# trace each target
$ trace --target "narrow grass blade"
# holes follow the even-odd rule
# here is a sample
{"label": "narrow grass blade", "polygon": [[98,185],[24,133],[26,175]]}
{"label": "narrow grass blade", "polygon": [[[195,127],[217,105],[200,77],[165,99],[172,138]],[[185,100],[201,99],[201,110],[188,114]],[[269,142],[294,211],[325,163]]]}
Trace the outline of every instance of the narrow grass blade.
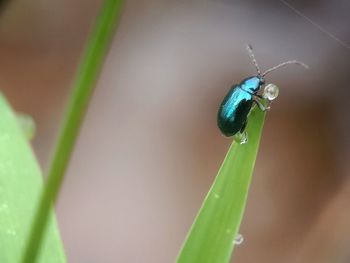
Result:
{"label": "narrow grass blade", "polygon": [[247,196],[257,154],[265,115],[261,110],[255,108],[250,115],[247,128],[248,136],[248,143],[240,145],[233,142],[213,184],[196,218],[180,252],[177,261],[179,263],[224,263],[229,262],[234,246],[234,242],[240,226],[246,203]]}
{"label": "narrow grass blade", "polygon": [[51,205],[57,198],[64,176],[82,121],[85,112],[103,62],[120,13],[122,0],[105,0],[102,6],[101,12],[97,19],[95,27],[88,42],[77,76],[75,83],[73,85],[73,91],[58,139],[51,164],[49,170],[46,186],[40,201],[38,210],[36,214],[31,232],[22,262],[35,262],[41,244]]}
{"label": "narrow grass blade", "polygon": [[[2,95],[0,95],[0,262],[5,263],[20,262],[21,254],[28,236],[29,231],[33,217],[40,194],[43,188],[43,182],[41,172],[31,149],[28,139],[21,126],[18,121],[18,117],[12,111]],[[45,242],[45,246],[38,258],[38,262],[47,263],[61,263],[66,262],[61,242],[55,220],[51,212],[47,230],[44,234]]]}

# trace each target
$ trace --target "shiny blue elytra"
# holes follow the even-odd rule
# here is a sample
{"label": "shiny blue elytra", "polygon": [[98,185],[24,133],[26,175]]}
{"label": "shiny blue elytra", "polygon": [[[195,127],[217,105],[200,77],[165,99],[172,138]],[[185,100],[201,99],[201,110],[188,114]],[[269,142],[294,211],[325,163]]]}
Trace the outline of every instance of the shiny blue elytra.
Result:
{"label": "shiny blue elytra", "polygon": [[[223,100],[218,111],[217,122],[218,126],[224,136],[233,136],[239,133],[244,134],[248,116],[255,102],[259,108],[264,111],[268,110],[271,102],[268,98],[264,98],[263,96],[258,94],[265,82],[265,75],[279,68],[289,64],[297,64],[307,68],[309,67],[301,62],[295,60],[284,62],[276,66],[269,69],[262,74],[253,54],[252,48],[249,44],[247,48],[251,59],[258,73],[256,76],[252,76],[245,79],[239,84],[233,85]],[[261,100],[267,103],[268,107],[263,105],[266,103],[262,103]],[[245,138],[247,138],[245,133]]]}
{"label": "shiny blue elytra", "polygon": [[219,108],[217,122],[219,128],[224,135],[229,137],[234,135],[239,132],[243,133],[247,123],[247,118],[250,111],[253,105],[254,97],[264,83],[264,80],[258,76],[253,76],[243,80],[240,84],[233,86],[225,97]]}

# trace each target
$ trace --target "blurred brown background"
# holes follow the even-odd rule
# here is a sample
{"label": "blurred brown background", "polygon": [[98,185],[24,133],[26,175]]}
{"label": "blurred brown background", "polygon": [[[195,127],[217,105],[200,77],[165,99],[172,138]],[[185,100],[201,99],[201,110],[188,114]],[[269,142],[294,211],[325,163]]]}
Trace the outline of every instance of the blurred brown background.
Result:
{"label": "blurred brown background", "polygon": [[[262,263],[299,262],[350,262],[350,182],[349,178],[350,142],[349,85],[350,47],[350,2],[345,0],[287,1],[307,18],[303,18],[281,1],[206,0],[202,1],[126,0],[124,5],[122,18],[89,109],[58,203],[57,212],[63,240],[69,262],[173,262],[182,242],[230,144],[230,140],[221,136],[216,126],[217,108],[231,84],[255,73],[245,49],[246,42],[253,45],[259,65],[264,69],[289,59],[299,59],[311,66],[309,71],[293,66],[272,73],[266,80],[280,86],[280,96],[268,114],[247,208],[241,231],[245,239],[243,245],[236,247],[233,259],[235,263],[258,262]],[[34,146],[43,170],[47,169],[49,158],[72,80],[91,25],[102,0],[32,0],[13,0],[3,5],[0,17],[0,87],[17,111],[29,113],[35,118],[38,128]],[[320,26],[321,30],[306,19],[311,19]]]}

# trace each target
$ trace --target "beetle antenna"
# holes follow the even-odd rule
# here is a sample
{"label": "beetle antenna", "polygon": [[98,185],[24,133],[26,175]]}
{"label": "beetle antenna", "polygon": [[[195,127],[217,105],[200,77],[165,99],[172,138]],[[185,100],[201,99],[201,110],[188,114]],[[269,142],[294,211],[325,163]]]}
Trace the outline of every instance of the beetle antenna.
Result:
{"label": "beetle antenna", "polygon": [[256,60],[254,55],[252,46],[249,44],[247,44],[246,47],[251,60],[257,71],[259,76],[261,76],[261,72]]}
{"label": "beetle antenna", "polygon": [[262,74],[262,78],[263,77],[269,73],[276,70],[277,69],[285,66],[291,64],[296,64],[301,66],[305,68],[305,69],[309,69],[309,66],[302,62],[295,60],[290,60],[292,61],[287,61],[282,63],[267,70]]}

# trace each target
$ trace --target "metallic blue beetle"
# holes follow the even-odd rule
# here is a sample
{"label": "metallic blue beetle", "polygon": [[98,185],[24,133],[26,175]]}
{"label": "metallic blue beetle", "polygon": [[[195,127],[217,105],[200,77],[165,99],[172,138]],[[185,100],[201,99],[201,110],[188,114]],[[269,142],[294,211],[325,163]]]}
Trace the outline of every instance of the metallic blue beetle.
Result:
{"label": "metallic blue beetle", "polygon": [[[247,124],[247,118],[251,110],[254,102],[256,103],[261,110],[265,111],[269,109],[270,100],[258,94],[260,90],[265,83],[264,77],[269,73],[279,68],[289,64],[297,64],[307,68],[309,67],[301,62],[293,60],[282,63],[269,69],[262,74],[260,70],[253,54],[252,48],[249,44],[247,48],[251,59],[258,73],[256,76],[249,77],[245,79],[239,84],[233,85],[223,100],[219,108],[217,120],[218,127],[225,136],[239,135],[241,139],[243,134],[243,140],[239,139],[242,143],[246,142],[247,135],[245,131],[244,131]],[[267,101],[268,106],[264,106],[261,100]]]}

